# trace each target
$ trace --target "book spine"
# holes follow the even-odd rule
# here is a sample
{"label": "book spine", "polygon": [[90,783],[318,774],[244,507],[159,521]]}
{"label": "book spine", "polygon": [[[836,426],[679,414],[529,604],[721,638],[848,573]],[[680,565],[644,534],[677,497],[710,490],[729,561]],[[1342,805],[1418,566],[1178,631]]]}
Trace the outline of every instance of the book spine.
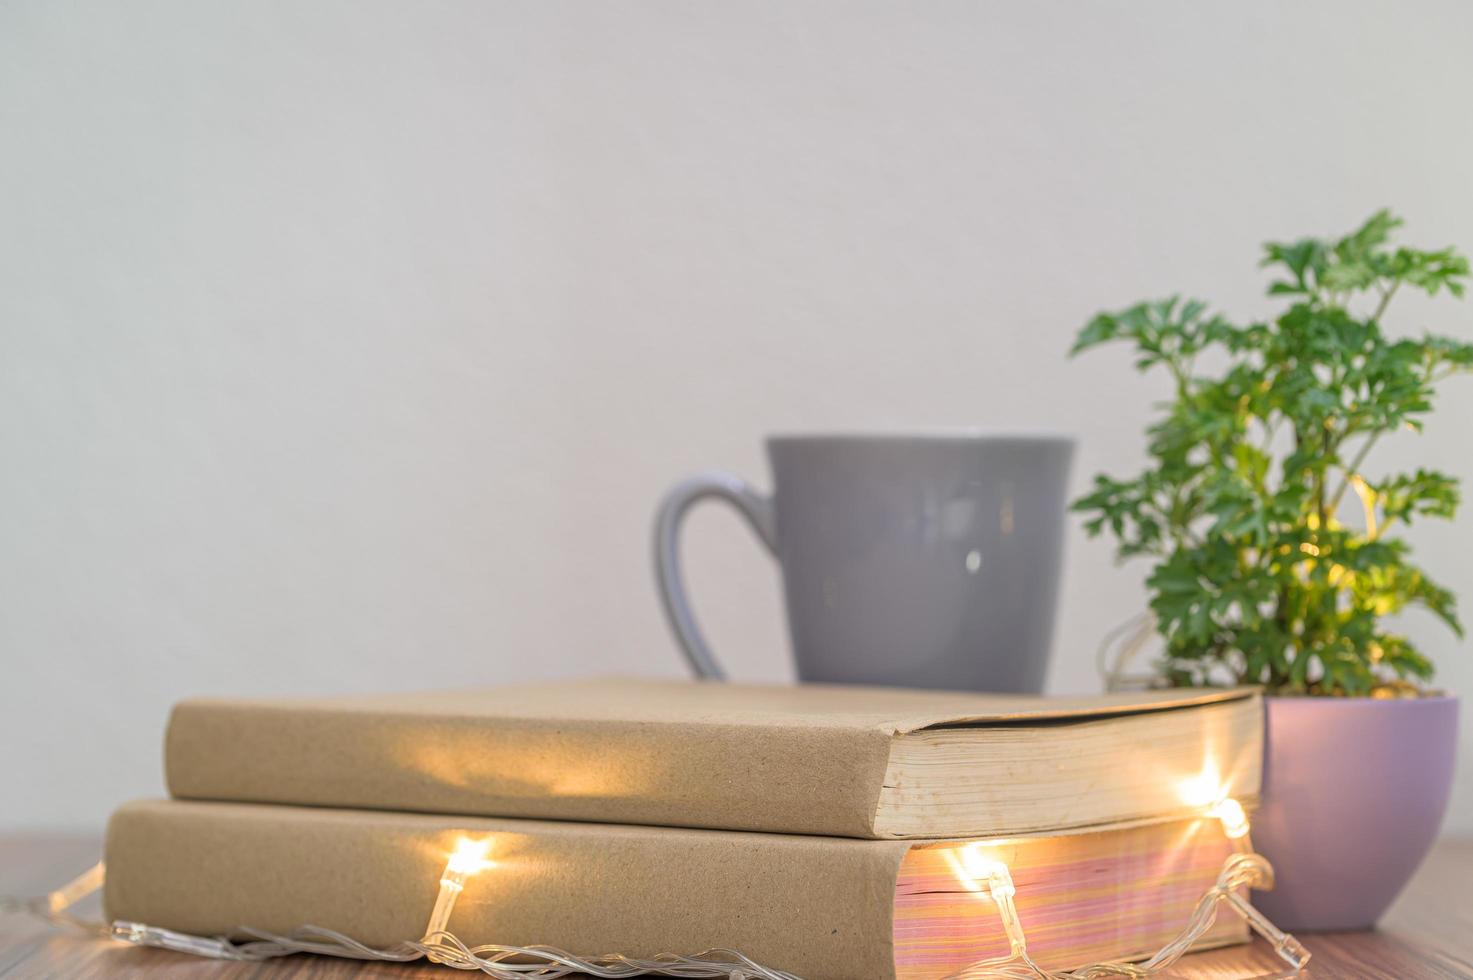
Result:
{"label": "book spine", "polygon": [[894,977],[893,904],[897,873],[909,845],[888,842],[738,833],[175,801],[145,801],[120,808],[108,824],[105,906],[108,917],[201,935],[237,935],[244,926],[282,934],[307,924],[340,931],[372,946],[385,947],[421,937],[435,902],[446,859],[461,837],[489,842],[491,866],[466,881],[448,928],[467,944],[550,945],[584,955],[618,952],[640,958],[721,947],[738,949],[758,962],[814,980]]}
{"label": "book spine", "polygon": [[168,791],[177,798],[277,803],[874,838],[876,810],[893,740],[888,732],[807,726],[760,729],[733,724],[679,724],[527,719],[497,720],[368,712],[323,712],[195,700],[176,706],[165,739]]}

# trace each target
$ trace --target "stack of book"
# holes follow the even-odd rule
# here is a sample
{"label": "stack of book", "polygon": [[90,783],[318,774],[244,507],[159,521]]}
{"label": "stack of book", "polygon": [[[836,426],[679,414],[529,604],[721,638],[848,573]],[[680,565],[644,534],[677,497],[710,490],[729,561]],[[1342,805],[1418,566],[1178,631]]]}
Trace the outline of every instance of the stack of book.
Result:
{"label": "stack of book", "polygon": [[[974,840],[1010,868],[1031,954],[1047,969],[1149,955],[1177,933],[1233,848],[1217,820],[1203,815],[1203,794],[1232,796],[1250,807],[1259,790],[1262,730],[1261,699],[1250,690],[1168,692],[1061,699],[819,686],[773,687],[631,680],[599,680],[471,691],[315,700],[190,700],[175,707],[165,744],[169,800],[132,803],[115,812],[107,834],[105,904],[108,917],[206,936],[239,935],[244,927],[284,934],[309,922],[379,947],[421,936],[448,856],[458,838],[488,839],[494,866],[467,882],[448,926],[466,944],[547,945],[582,954],[620,953],[637,958],[725,947],[808,980],[935,979],[1009,949],[996,911],[956,858]],[[1246,940],[1243,921],[1225,915],[1198,943],[1203,948]]]}

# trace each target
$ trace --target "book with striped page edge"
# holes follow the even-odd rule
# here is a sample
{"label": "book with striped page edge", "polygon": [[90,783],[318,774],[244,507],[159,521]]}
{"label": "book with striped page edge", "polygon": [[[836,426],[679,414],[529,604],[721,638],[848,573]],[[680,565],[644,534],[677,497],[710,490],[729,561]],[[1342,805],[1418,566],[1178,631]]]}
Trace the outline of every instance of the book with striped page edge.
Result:
{"label": "book with striped page edge", "polygon": [[[958,866],[957,855],[967,842],[904,842],[830,837],[184,801],[144,801],[116,811],[107,834],[105,904],[107,917],[205,936],[238,935],[244,926],[281,934],[308,924],[339,931],[371,946],[388,947],[423,934],[447,856],[461,838],[488,842],[493,865],[467,882],[448,926],[466,944],[547,945],[582,954],[619,953],[638,958],[724,947],[809,980],[935,980],[978,960],[1006,953],[1008,944],[991,899]],[[986,853],[1008,864],[1017,887],[1016,904],[1035,960],[1051,970],[1151,954],[1179,931],[1233,849],[1217,820],[1201,817],[985,842]],[[1237,916],[1225,915],[1200,939],[1198,949],[1245,941],[1247,927]]]}

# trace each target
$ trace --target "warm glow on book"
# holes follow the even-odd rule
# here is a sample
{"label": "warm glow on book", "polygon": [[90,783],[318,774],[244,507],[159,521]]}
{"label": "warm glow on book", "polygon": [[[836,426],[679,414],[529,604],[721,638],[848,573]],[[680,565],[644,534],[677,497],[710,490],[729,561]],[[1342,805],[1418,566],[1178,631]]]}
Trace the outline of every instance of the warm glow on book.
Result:
{"label": "warm glow on book", "polygon": [[[1062,969],[1104,959],[1149,955],[1174,937],[1235,847],[1218,819],[1207,818],[1092,833],[912,848],[902,863],[894,904],[895,963],[898,980],[928,980],[946,975],[980,959],[1009,954],[1010,944],[991,895],[969,867],[984,870],[989,861],[1006,867],[1011,874],[1017,911],[1033,958],[1046,968]],[[1243,941],[1245,924],[1235,916],[1224,916],[1202,937],[1199,948]]]}

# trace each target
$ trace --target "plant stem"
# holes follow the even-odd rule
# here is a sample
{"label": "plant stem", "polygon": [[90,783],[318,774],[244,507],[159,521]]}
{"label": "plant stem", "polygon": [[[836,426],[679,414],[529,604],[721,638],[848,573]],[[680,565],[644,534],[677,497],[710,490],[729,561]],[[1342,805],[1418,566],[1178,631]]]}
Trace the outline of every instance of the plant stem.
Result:
{"label": "plant stem", "polygon": [[[1366,440],[1349,466],[1344,472],[1340,483],[1329,503],[1330,509],[1337,509],[1350,483],[1351,478],[1359,473],[1360,468],[1369,452],[1373,448],[1382,432],[1374,432]],[[1393,280],[1390,286],[1381,291],[1381,299],[1370,319],[1379,322],[1400,285],[1400,280]]]}
{"label": "plant stem", "polygon": [[1383,433],[1378,431],[1369,435],[1344,473],[1340,484],[1330,502],[1330,507],[1336,510],[1348,487],[1352,477],[1358,474],[1361,466],[1370,451]]}
{"label": "plant stem", "polygon": [[1388,289],[1382,290],[1382,297],[1380,302],[1370,318],[1375,321],[1379,321],[1390,303],[1400,285],[1401,280],[1394,280]]}

